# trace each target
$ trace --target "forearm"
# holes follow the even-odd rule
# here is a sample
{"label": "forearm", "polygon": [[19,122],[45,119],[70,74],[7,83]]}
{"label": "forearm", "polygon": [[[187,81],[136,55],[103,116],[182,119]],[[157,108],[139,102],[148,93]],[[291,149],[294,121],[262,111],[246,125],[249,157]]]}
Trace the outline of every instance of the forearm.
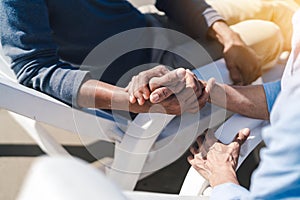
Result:
{"label": "forearm", "polygon": [[125,89],[102,82],[95,80],[89,80],[84,82],[80,88],[77,98],[77,102],[80,107],[85,107],[103,109],[119,110],[123,110],[132,112],[136,113],[141,112],[147,112],[150,107],[149,102],[147,102],[142,106],[140,106],[136,103],[133,104],[129,103],[129,94],[125,90]]}
{"label": "forearm", "polygon": [[256,118],[265,119],[269,119],[269,114],[267,106],[266,98],[264,90],[262,85],[237,86],[232,86],[221,84],[216,83],[211,91],[210,98],[211,103],[222,107],[233,112],[241,114],[249,117]]}

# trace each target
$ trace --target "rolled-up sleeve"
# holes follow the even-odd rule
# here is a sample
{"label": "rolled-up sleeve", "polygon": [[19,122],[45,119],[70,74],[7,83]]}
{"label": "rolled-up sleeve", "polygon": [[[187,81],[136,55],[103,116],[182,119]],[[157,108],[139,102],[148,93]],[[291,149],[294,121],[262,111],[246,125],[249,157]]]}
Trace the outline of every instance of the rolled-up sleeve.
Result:
{"label": "rolled-up sleeve", "polygon": [[24,2],[20,0],[0,0],[0,19],[1,27],[0,34],[2,47],[5,55],[11,59],[11,68],[15,73],[19,82],[24,85],[45,93],[69,104],[74,103],[77,107],[77,94],[83,80],[89,77],[88,72],[82,71],[75,67],[67,63],[60,61],[57,53],[58,48],[52,37],[52,32],[49,23],[47,6],[44,0],[33,0]]}
{"label": "rolled-up sleeve", "polygon": [[166,13],[167,16],[176,22],[176,23],[185,28],[190,35],[194,37],[201,37],[206,36],[208,29],[215,21],[220,20],[224,20],[214,9],[203,0],[156,0],[156,7],[160,10]]}
{"label": "rolled-up sleeve", "polygon": [[263,84],[263,87],[265,92],[266,98],[268,109],[268,110],[270,113],[276,100],[279,93],[280,93],[281,89],[281,81],[274,81],[276,82],[272,82]]}

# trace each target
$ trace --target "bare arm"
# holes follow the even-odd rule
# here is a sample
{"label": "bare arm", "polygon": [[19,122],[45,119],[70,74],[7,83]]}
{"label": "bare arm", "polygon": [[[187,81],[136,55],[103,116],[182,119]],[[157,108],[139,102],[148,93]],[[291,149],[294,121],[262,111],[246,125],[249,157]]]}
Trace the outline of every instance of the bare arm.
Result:
{"label": "bare arm", "polygon": [[125,89],[102,82],[95,80],[89,80],[83,83],[79,91],[77,99],[78,99],[78,105],[82,107],[92,107],[102,109],[125,110],[137,113],[140,112],[146,112],[150,109],[150,104],[146,104],[140,107],[138,104],[129,104],[129,94],[125,90]]}
{"label": "bare arm", "polygon": [[210,94],[210,102],[216,105],[220,106],[229,110],[249,117],[256,118],[265,119],[269,119],[269,114],[267,106],[266,98],[264,90],[262,85],[237,86],[231,86],[223,84],[216,83],[213,87]]}
{"label": "bare arm", "polygon": [[[170,95],[162,101],[156,104],[152,104],[149,100],[145,101],[143,105],[139,105],[137,101],[134,103],[129,103],[129,95],[124,88],[117,87],[106,83],[95,80],[89,80],[84,82],[80,88],[77,98],[77,102],[79,106],[84,107],[96,108],[103,109],[122,110],[137,113],[153,112],[170,114],[179,115],[185,112],[194,112],[199,111],[197,98],[193,98],[195,95],[195,91],[188,88],[182,91],[178,96],[174,95]],[[179,80],[179,84],[185,85],[185,82],[180,82]],[[196,104],[195,109],[192,105]],[[184,101],[186,97],[189,100]]]}

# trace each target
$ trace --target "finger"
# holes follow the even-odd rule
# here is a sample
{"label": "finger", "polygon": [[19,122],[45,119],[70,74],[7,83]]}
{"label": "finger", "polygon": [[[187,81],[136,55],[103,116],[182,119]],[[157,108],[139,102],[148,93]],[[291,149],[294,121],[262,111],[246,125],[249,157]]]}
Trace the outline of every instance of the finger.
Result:
{"label": "finger", "polygon": [[192,157],[194,156],[189,156],[187,159],[187,160],[194,169],[199,173],[207,180],[208,180],[210,173],[210,172],[206,166],[206,161],[199,157],[195,158]]}
{"label": "finger", "polygon": [[202,154],[205,154],[206,155],[214,144],[215,144],[217,140],[213,139],[210,135],[209,137],[210,134],[209,133],[210,132],[208,129],[208,133],[205,134],[204,138],[202,142],[202,145],[200,151],[204,153]]}
{"label": "finger", "polygon": [[186,72],[183,68],[179,68],[179,69],[174,70],[168,73],[163,76],[159,77],[155,77],[150,80],[149,85],[151,91],[153,91],[158,88],[164,86],[170,86],[175,85],[185,77]]}
{"label": "finger", "polygon": [[175,86],[167,87],[161,87],[154,90],[150,95],[150,102],[153,103],[159,103],[163,101],[172,95],[180,92],[185,86],[185,85],[184,81],[179,81]]}
{"label": "finger", "polygon": [[185,70],[187,71],[186,76],[186,88],[191,88],[195,94],[196,94],[197,98],[201,95],[202,91],[202,86],[199,82],[195,75],[189,70]]}
{"label": "finger", "polygon": [[203,90],[202,94],[198,100],[199,106],[200,109],[205,106],[206,102],[208,102],[211,91],[215,84],[215,79],[213,78],[211,78],[207,81],[205,89]]}
{"label": "finger", "polygon": [[200,149],[203,144],[205,137],[204,135],[200,135],[197,139],[196,141],[198,145],[198,146]]}
{"label": "finger", "polygon": [[148,86],[148,76],[145,75],[146,73],[149,74],[148,70],[147,72],[142,72],[137,76],[136,76],[132,79],[133,83],[131,87],[131,91],[136,99],[139,105],[143,105],[148,98],[149,98],[150,94],[150,92]]}
{"label": "finger", "polygon": [[150,96],[150,93],[148,85],[149,82],[152,77],[159,77],[164,75],[168,73],[169,71],[166,67],[162,65],[159,65],[151,69],[141,72],[136,76],[134,76],[129,84],[126,88],[125,91],[129,91],[128,92],[130,96],[130,103],[135,103],[137,99],[140,105],[144,104],[145,100],[148,100]]}
{"label": "finger", "polygon": [[160,87],[162,88],[155,89],[150,95],[150,102],[153,103],[159,103],[166,99],[173,94],[173,91],[166,87]]}
{"label": "finger", "polygon": [[130,93],[129,98],[129,102],[133,104],[136,103],[136,98],[132,95]]}
{"label": "finger", "polygon": [[151,72],[151,76],[162,76],[168,73],[169,72],[171,71],[164,65],[158,65],[156,66],[150,70]]}
{"label": "finger", "polygon": [[194,155],[200,152],[194,147],[190,147],[189,149],[192,154]]}
{"label": "finger", "polygon": [[137,89],[142,93],[142,97],[146,100],[148,100],[150,96],[150,90],[148,86],[148,81],[149,83],[148,77],[141,76],[138,80],[138,81],[140,88]]}
{"label": "finger", "polygon": [[208,129],[207,134],[205,134],[205,142],[209,144],[211,146],[219,140],[215,137],[214,131],[212,129]]}
{"label": "finger", "polygon": [[187,159],[188,162],[192,165],[194,158],[193,156],[188,156]]}
{"label": "finger", "polygon": [[136,102],[136,99],[133,93],[134,93],[134,89],[133,86],[134,88],[134,84],[136,77],[137,76],[133,76],[131,82],[128,84],[127,89],[128,87],[128,91],[127,91],[129,95],[129,102],[133,104]]}
{"label": "finger", "polygon": [[134,95],[139,105],[143,105],[145,102],[145,100],[142,93],[138,91],[134,93]]}
{"label": "finger", "polygon": [[235,138],[234,142],[237,142],[240,146],[246,141],[250,134],[250,129],[246,128],[241,130],[240,129],[239,133],[238,133],[236,138]]}
{"label": "finger", "polygon": [[205,159],[209,150],[209,147],[206,147],[205,143],[205,139],[204,136],[205,138],[204,134],[200,139],[200,136],[197,140],[197,142],[199,146],[199,151],[202,155]]}

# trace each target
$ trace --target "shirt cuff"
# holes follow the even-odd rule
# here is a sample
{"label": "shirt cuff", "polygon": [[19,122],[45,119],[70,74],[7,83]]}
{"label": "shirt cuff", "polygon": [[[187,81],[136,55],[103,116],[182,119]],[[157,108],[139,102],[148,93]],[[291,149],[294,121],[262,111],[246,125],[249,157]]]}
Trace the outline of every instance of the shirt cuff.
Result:
{"label": "shirt cuff", "polygon": [[203,15],[206,21],[208,27],[211,27],[213,23],[220,20],[225,21],[223,17],[218,14],[217,11],[210,7],[206,9],[203,13]]}
{"label": "shirt cuff", "polygon": [[[79,108],[81,108],[80,107],[77,102],[78,98],[79,90],[82,84],[88,80],[91,79],[91,76],[89,72],[85,71],[78,71],[78,74],[77,74],[75,79],[74,79],[71,96],[72,99],[70,99],[68,100],[72,102],[72,107]],[[66,93],[65,95],[67,96]]]}
{"label": "shirt cuff", "polygon": [[241,186],[233,183],[224,183],[213,188],[212,193],[210,199],[212,200],[216,200],[223,199],[221,200],[234,199],[241,199],[241,197],[249,196],[250,194],[250,192],[248,190]]}
{"label": "shirt cuff", "polygon": [[263,84],[263,87],[265,92],[266,98],[268,109],[268,110],[270,113],[275,102],[277,97],[281,90],[281,80],[275,82],[271,82]]}

